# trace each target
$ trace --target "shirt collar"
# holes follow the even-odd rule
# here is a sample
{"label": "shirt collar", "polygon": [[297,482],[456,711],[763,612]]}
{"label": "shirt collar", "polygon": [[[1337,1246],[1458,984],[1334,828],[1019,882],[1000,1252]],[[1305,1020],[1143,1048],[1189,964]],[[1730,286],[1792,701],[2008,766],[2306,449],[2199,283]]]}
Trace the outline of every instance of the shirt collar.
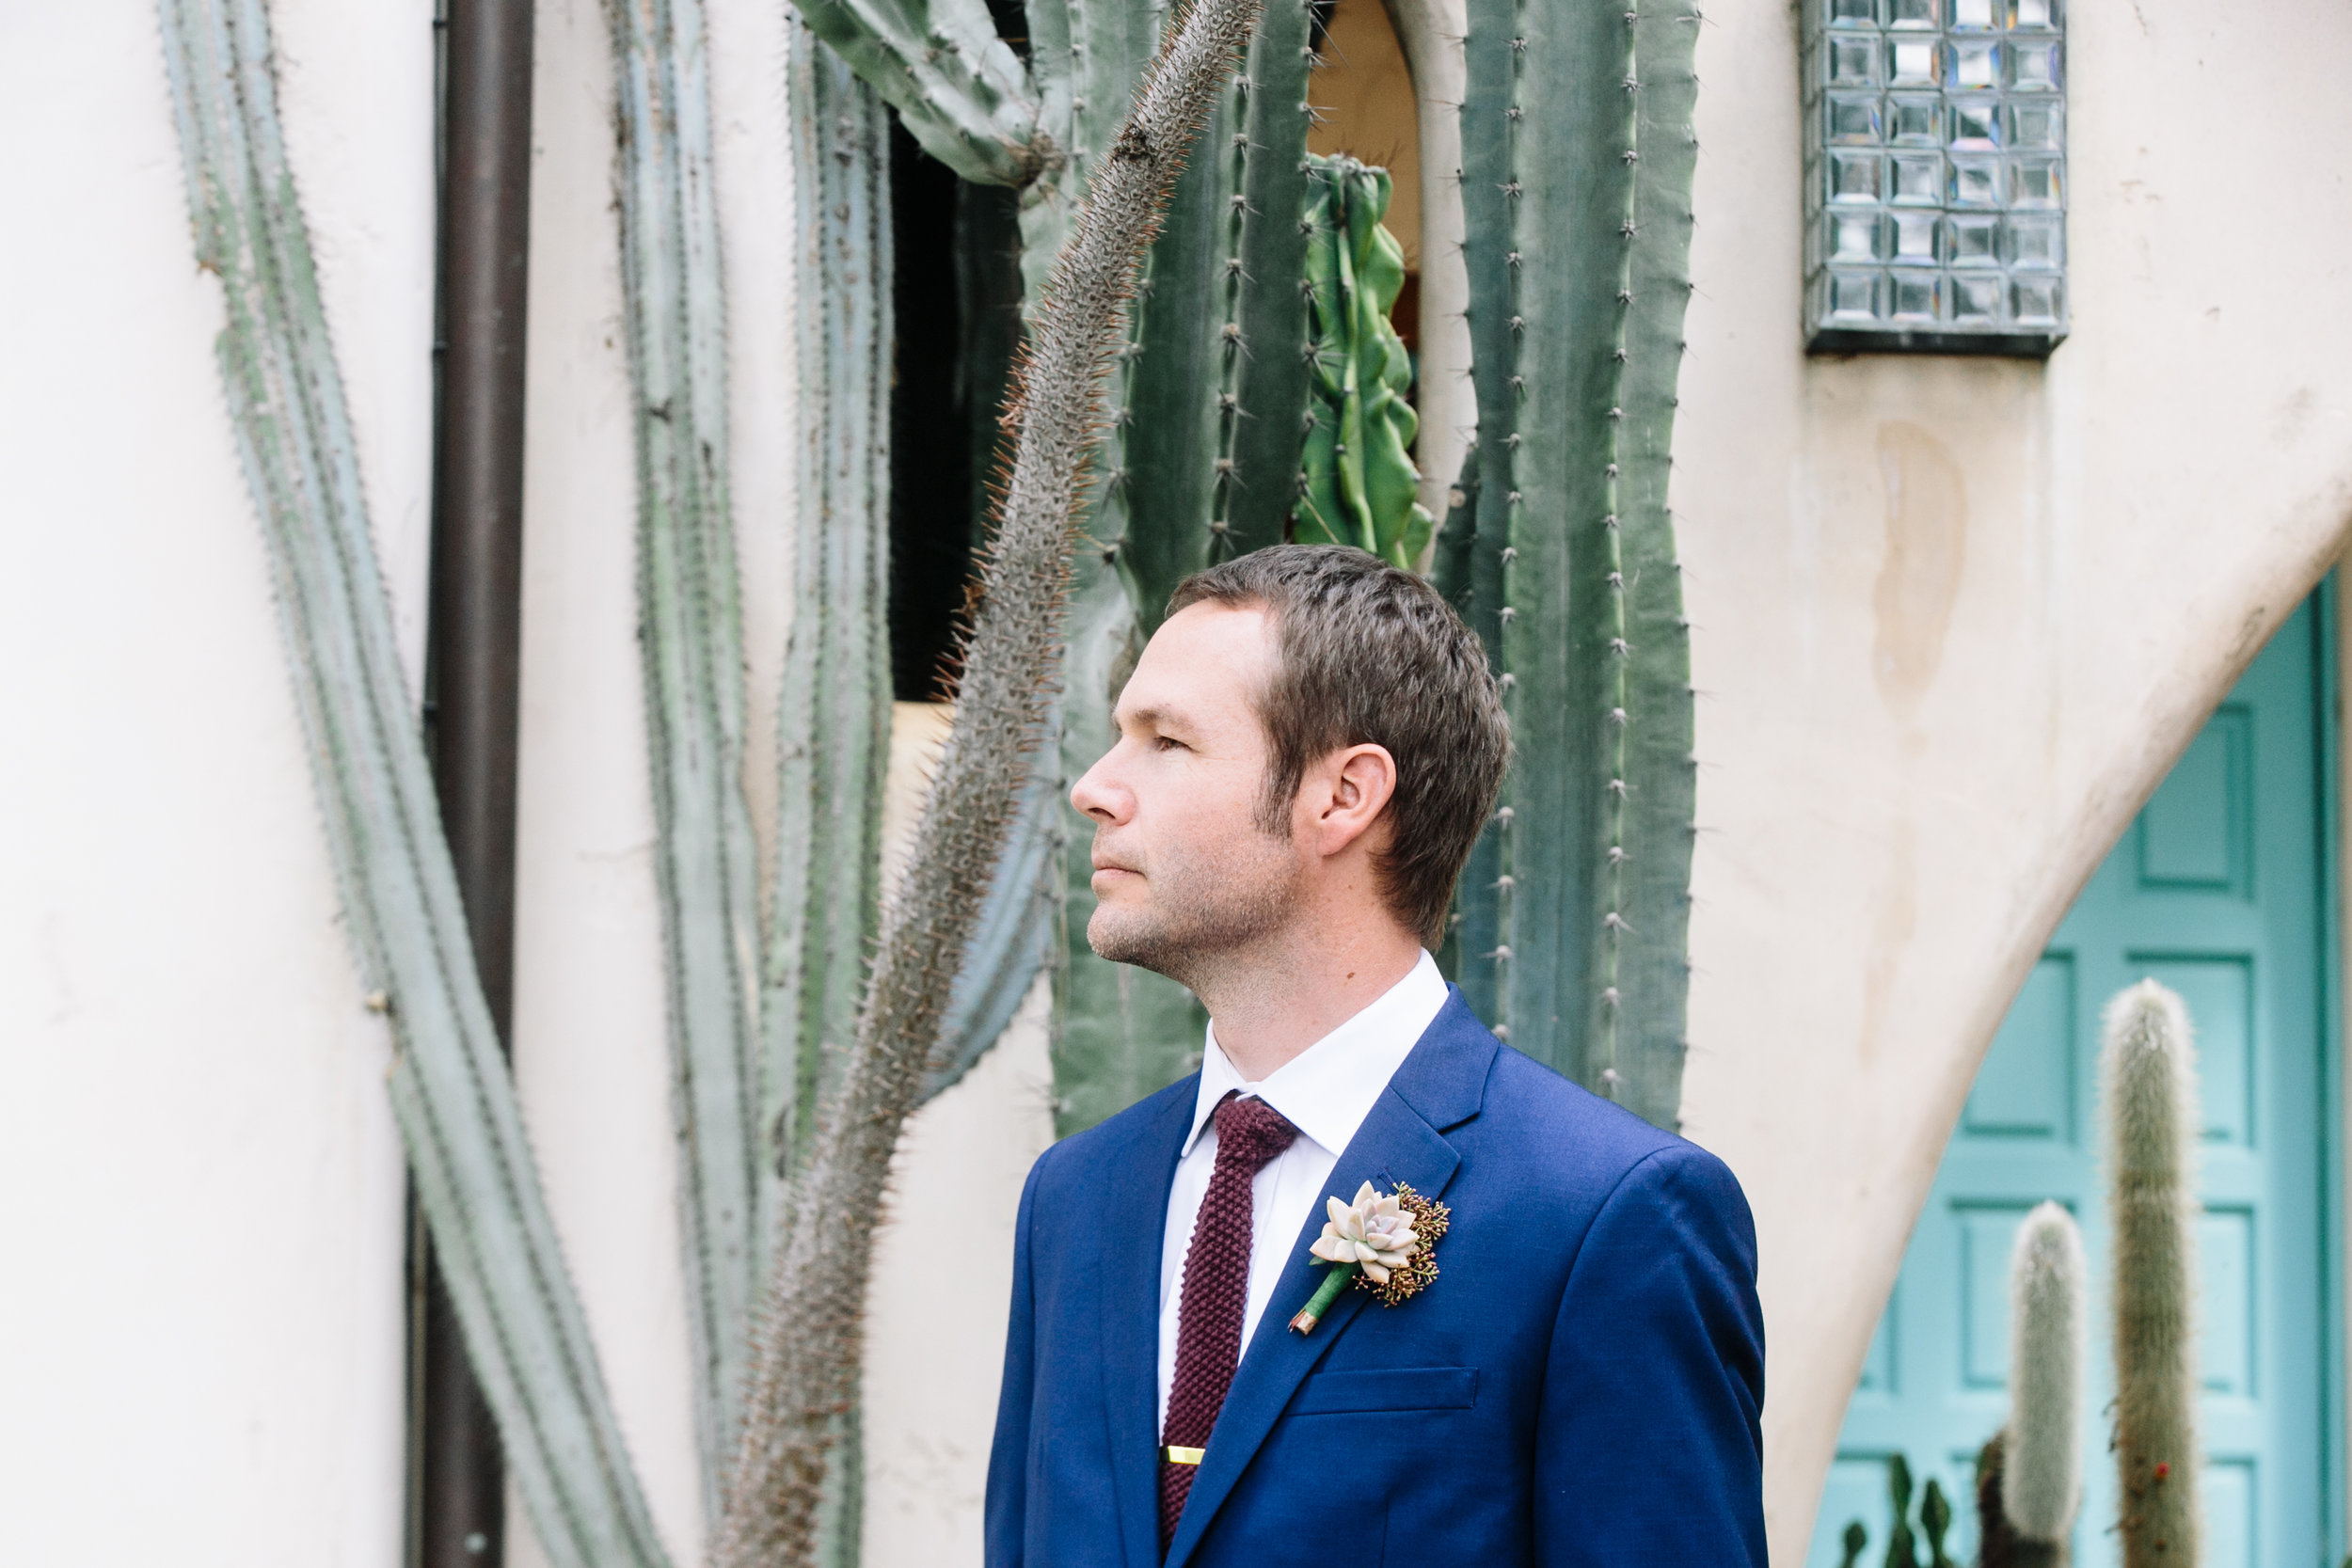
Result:
{"label": "shirt collar", "polygon": [[1335,1158],[1345,1148],[1393,1075],[1447,1002],[1447,984],[1425,949],[1408,974],[1377,999],[1261,1082],[1247,1083],[1217,1042],[1213,1022],[1208,1029],[1192,1126],[1182,1150],[1188,1155],[1216,1107],[1231,1090],[1262,1099]]}

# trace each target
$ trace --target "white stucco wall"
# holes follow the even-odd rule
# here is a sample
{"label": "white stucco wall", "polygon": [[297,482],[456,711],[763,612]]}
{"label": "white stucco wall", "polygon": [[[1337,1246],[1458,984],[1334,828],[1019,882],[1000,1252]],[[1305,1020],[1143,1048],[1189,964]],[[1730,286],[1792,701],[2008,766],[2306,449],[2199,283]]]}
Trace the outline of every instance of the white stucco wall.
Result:
{"label": "white stucco wall", "polygon": [[2332,148],[2352,136],[2352,15],[2331,4],[2292,0],[2254,15],[2217,4],[2076,6],[2070,38],[2073,337],[2047,364],[1886,357],[1807,361],[1799,341],[1799,107],[1793,8],[1750,0],[1709,8],[1700,41],[1698,225],[1676,486],[1693,637],[1701,781],[1686,1129],[1738,1170],[1758,1212],[1771,1352],[1767,1498],[1776,1561],[1798,1562],[1849,1390],[1982,1049],[2051,927],[2213,704],[2322,572],[2352,517],[2352,308],[2344,254],[2352,196]]}
{"label": "white stucco wall", "polygon": [[[260,530],[237,466],[212,351],[223,317],[217,287],[196,269],[153,6],[135,0],[0,9],[0,135],[11,150],[9,244],[0,247],[0,472],[8,477],[0,526],[0,1561],[391,1568],[401,1552],[403,1171],[383,1087],[389,1045],[348,958],[280,649]],[[432,330],[432,6],[425,0],[351,7],[278,0],[278,59],[292,154],[309,201],[326,302],[361,445],[365,483],[413,677],[421,644]]]}

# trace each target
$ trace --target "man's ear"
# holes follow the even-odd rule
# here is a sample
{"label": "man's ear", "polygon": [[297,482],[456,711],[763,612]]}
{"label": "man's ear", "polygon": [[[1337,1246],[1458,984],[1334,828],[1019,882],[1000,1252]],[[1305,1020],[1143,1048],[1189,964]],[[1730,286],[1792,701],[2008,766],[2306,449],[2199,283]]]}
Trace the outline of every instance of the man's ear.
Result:
{"label": "man's ear", "polygon": [[1383,746],[1365,742],[1332,753],[1315,772],[1316,798],[1312,802],[1311,828],[1317,851],[1327,856],[1342,853],[1382,822],[1396,787],[1396,768],[1392,757]]}

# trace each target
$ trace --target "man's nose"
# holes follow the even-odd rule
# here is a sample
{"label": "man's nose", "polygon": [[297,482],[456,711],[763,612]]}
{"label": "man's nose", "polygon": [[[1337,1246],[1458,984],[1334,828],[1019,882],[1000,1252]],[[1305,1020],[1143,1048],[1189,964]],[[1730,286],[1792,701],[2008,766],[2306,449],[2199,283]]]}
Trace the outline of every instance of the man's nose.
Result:
{"label": "man's nose", "polygon": [[1099,760],[1071,787],[1070,799],[1074,808],[1100,823],[1117,825],[1132,814],[1132,794],[1118,784],[1112,766],[1119,749],[1116,745]]}

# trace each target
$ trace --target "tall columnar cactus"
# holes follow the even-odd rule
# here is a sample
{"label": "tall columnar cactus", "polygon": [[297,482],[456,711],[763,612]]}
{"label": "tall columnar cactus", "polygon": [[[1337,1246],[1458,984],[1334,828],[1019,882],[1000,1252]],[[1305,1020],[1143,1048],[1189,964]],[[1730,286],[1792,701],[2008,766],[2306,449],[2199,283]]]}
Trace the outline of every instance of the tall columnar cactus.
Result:
{"label": "tall columnar cactus", "polygon": [[2195,1221],[2198,1214],[2195,1157],[2200,1123],[2190,1021],[2179,996],[2151,979],[2120,992],[2106,1007],[2100,1073],[2112,1243],[2110,1298],[2116,1386],[2113,1447],[2118,1466],[2123,1568],[2194,1568],[2201,1555],[2197,1391]]}
{"label": "tall columnar cactus", "polygon": [[[793,614],[780,695],[775,864],[762,981],[762,1125],[770,1133],[764,1196],[772,1196],[811,1144],[820,1098],[833,1089],[855,1021],[880,909],[879,826],[892,711],[885,608],[892,347],[888,121],[880,98],[803,26],[789,28],[786,84],[792,124],[799,245],[795,264],[797,384],[825,392],[799,400],[800,514],[796,521]],[[845,1454],[820,1513],[821,1560],[844,1568],[856,1564],[863,1462],[854,1406],[839,1418]],[[718,1517],[716,1484],[736,1438],[730,1427],[706,1457],[711,1518]],[[753,1243],[764,1269],[778,1226],[772,1201],[763,1208]]]}
{"label": "tall columnar cactus", "polygon": [[1438,554],[1441,583],[1486,640],[1513,719],[1518,759],[1493,822],[1464,879],[1453,948],[1471,1004],[1515,1044],[1664,1126],[1678,1111],[1688,966],[1685,953],[1694,787],[1688,637],[1667,501],[1669,450],[1688,282],[1697,8],[1687,0],[1630,0],[1626,8],[1470,0],[1462,177],[1480,428]]}
{"label": "tall columnar cactus", "polygon": [[619,103],[621,260],[636,449],[640,632],[679,1152],[681,1213],[707,1504],[715,1504],[717,1462],[732,1435],[771,1166],[763,1123],[758,1013],[760,946],[756,847],[743,787],[745,710],[735,544],[730,515],[725,323],[720,267],[706,33],[700,0],[671,0],[665,7],[609,6]]}
{"label": "tall columnar cactus", "polygon": [[887,757],[890,692],[885,612],[892,343],[888,123],[880,98],[803,26],[791,27],[787,66],[800,248],[795,260],[797,382],[813,392],[799,401],[801,467],[791,625],[781,691],[779,805],[764,1008],[768,1060],[763,1113],[775,1143],[773,1161],[787,1170],[808,1140],[834,1060],[850,1037],[879,911],[879,809]]}
{"label": "tall columnar cactus", "polygon": [[2067,1544],[2081,1495],[2079,1439],[2085,1326],[2085,1263],[2080,1233],[2071,1214],[2058,1203],[2044,1202],[2030,1212],[2019,1229],[2010,1262],[2011,1333],[2010,1413],[1990,1461],[2000,1471],[1997,1486],[1979,1485],[1981,1568],[2045,1568],[2067,1561]]}
{"label": "tall columnar cactus", "polygon": [[1103,388],[1123,336],[1124,307],[1195,133],[1228,81],[1256,19],[1256,0],[1198,0],[1178,14],[1103,163],[1041,302],[1018,388],[1015,451],[965,657],[957,715],[914,834],[906,871],[890,897],[856,1036],[799,1178],[756,1337],[756,1360],[713,1559],[724,1568],[810,1564],[837,1415],[855,1400],[872,1229],[899,1128],[916,1100],[938,1038],[945,996],[977,916],[980,894],[1028,785],[1057,673],[1070,557],[1088,499],[1087,473],[1106,411]]}
{"label": "tall columnar cactus", "polygon": [[158,10],[199,265],[218,279],[226,317],[216,345],[229,420],[267,546],[292,680],[347,930],[371,1003],[388,1016],[397,1042],[389,1089],[424,1215],[482,1385],[503,1435],[510,1471],[549,1560],[561,1568],[663,1568],[666,1560],[628,1460],[538,1180],[478,974],[368,523],[354,434],[279,125],[267,15],[260,0],[161,0]]}
{"label": "tall columnar cactus", "polygon": [[1391,197],[1389,173],[1343,156],[1311,158],[1312,190],[1306,221],[1311,231],[1306,271],[1311,333],[1311,393],[1295,537],[1300,542],[1353,545],[1407,570],[1418,567],[1432,530],[1432,517],[1415,498],[1421,476],[1410,456],[1419,420],[1408,398],[1414,377],[1408,354],[1388,316],[1406,277],[1402,248],[1381,223]]}

